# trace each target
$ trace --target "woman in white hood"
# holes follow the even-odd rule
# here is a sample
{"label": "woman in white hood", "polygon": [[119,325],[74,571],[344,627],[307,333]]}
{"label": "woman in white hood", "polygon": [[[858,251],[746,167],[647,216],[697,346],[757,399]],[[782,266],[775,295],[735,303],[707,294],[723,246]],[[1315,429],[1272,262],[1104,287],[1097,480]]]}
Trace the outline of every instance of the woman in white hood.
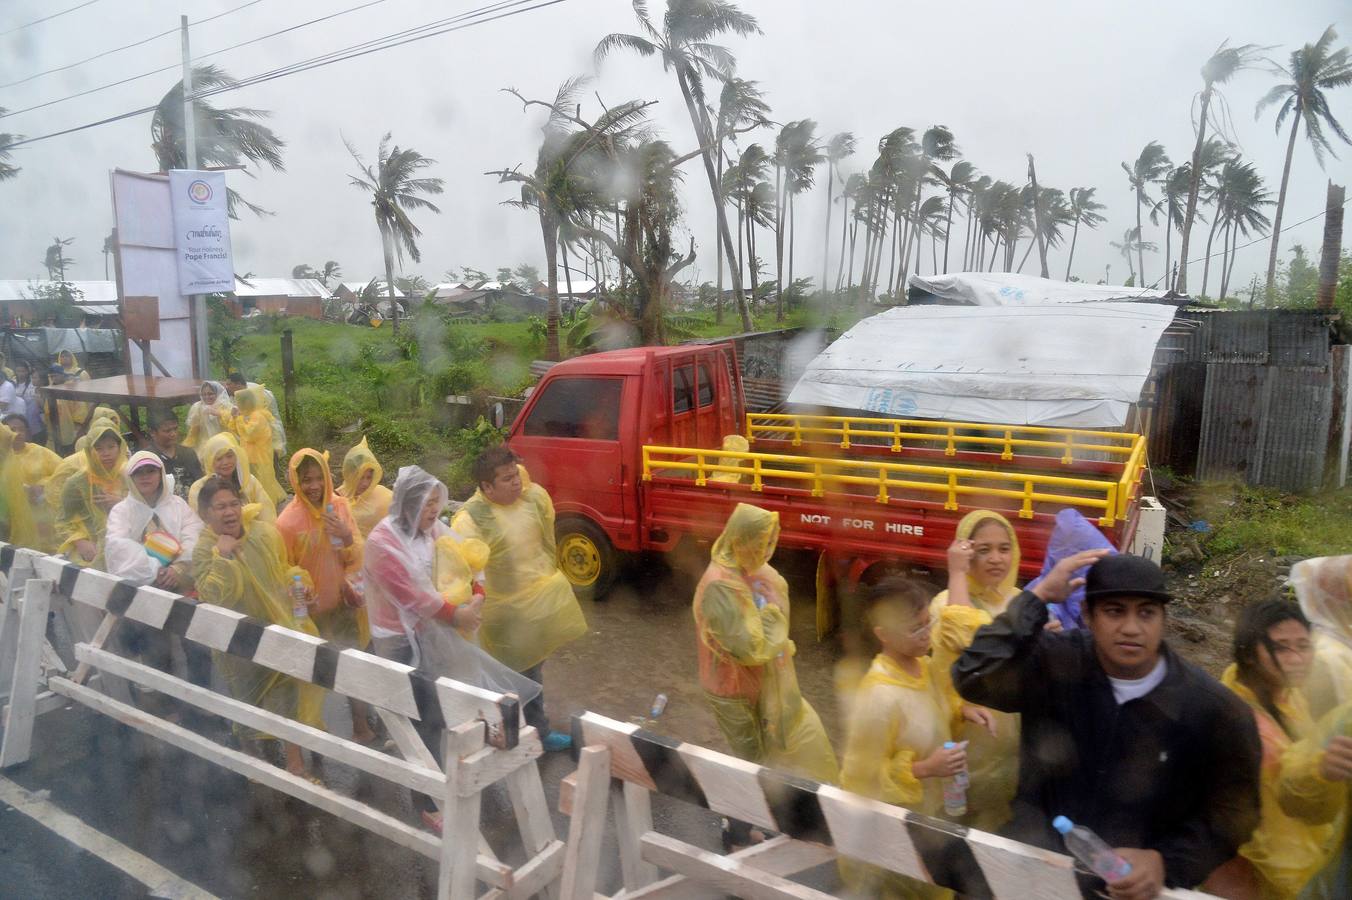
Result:
{"label": "woman in white hood", "polygon": [[[204,523],[186,501],[174,493],[173,476],[165,472],[162,460],[154,451],[139,451],[130,458],[123,472],[129,491],[108,513],[105,544],[106,571],[138,586],[150,585],[180,594],[189,594],[193,589],[191,559]],[[145,664],[169,672],[172,664],[170,634],[127,619],[121,628],[121,641],[128,652],[140,657]],[[185,640],[182,644],[190,681],[201,686],[210,685],[211,661],[209,649]]]}

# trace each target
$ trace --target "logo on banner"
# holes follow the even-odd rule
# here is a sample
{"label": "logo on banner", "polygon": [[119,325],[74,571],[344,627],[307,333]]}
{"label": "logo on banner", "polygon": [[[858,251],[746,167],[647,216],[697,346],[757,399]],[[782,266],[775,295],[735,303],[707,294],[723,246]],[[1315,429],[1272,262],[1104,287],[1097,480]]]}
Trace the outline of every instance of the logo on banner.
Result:
{"label": "logo on banner", "polygon": [[212,187],[206,182],[202,180],[195,180],[188,186],[188,194],[193,203],[204,204],[210,201],[213,195]]}

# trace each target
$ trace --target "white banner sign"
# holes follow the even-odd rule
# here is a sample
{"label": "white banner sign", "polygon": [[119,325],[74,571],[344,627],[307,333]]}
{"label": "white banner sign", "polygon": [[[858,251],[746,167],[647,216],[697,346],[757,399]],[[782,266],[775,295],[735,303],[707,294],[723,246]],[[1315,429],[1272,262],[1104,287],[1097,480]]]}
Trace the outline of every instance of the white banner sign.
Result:
{"label": "white banner sign", "polygon": [[170,170],[169,176],[179,287],[182,294],[189,295],[233,291],[235,286],[229,228],[225,173],[187,170]]}

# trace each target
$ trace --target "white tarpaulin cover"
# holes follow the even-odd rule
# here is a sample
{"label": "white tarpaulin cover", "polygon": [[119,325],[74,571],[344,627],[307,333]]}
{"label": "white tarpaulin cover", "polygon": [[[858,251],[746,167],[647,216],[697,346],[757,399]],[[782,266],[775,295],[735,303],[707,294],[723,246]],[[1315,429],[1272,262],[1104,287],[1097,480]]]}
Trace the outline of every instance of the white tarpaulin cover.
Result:
{"label": "white tarpaulin cover", "polygon": [[914,306],[894,308],[859,322],[812,361],[788,397],[789,403],[868,411],[892,416],[995,423],[1097,428],[1124,426],[1129,405],[1137,401],[1150,370],[1157,342],[1175,314],[1173,305],[1110,302],[1087,305],[1018,307]]}
{"label": "white tarpaulin cover", "polygon": [[1117,285],[1099,285],[1058,281],[1014,273],[967,272],[932,276],[911,275],[907,284],[945,300],[982,306],[998,306],[1039,305],[1117,300],[1154,300],[1164,297],[1163,291]]}

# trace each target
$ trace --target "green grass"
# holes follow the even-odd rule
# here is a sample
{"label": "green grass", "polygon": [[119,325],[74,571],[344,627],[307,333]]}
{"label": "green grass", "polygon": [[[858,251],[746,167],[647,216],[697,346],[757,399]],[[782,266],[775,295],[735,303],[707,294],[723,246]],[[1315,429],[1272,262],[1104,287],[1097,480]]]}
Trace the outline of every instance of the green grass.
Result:
{"label": "green grass", "polygon": [[1279,556],[1315,556],[1352,552],[1352,487],[1311,495],[1287,495],[1279,492],[1231,484],[1211,484],[1197,486],[1194,515],[1212,524],[1213,532],[1204,545],[1211,555],[1227,555],[1247,550]]}

